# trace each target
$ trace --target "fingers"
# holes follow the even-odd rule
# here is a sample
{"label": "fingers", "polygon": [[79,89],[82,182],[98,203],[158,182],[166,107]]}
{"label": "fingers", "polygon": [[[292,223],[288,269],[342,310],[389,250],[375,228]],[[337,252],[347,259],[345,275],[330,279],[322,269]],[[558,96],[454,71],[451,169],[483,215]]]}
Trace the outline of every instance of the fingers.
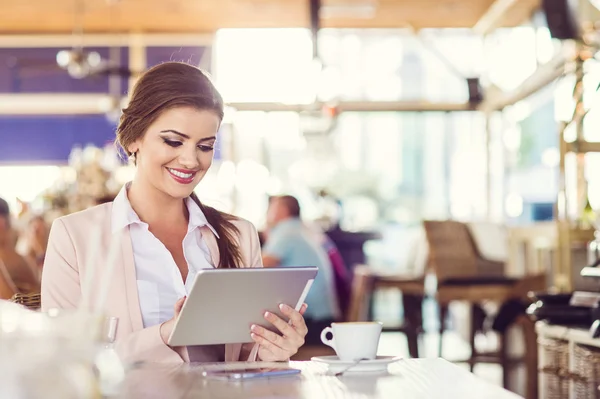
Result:
{"label": "fingers", "polygon": [[280,308],[283,314],[289,318],[294,329],[296,331],[303,337],[307,334],[308,330],[304,319],[301,313],[295,310],[289,306],[281,303]]}
{"label": "fingers", "polygon": [[305,303],[304,302],[299,311],[299,313],[303,316],[306,311],[308,307],[309,306]]}
{"label": "fingers", "polygon": [[290,357],[289,353],[263,337],[255,333],[251,333],[251,337],[255,342],[259,344],[261,348],[260,359],[263,361],[281,361],[286,359]]}
{"label": "fingers", "polygon": [[175,321],[178,317],[185,302],[188,296],[184,296],[176,301],[174,305],[174,314],[173,318],[161,324],[159,328],[159,332],[162,339],[165,344],[167,344],[170,335],[173,329]]}
{"label": "fingers", "polygon": [[180,313],[183,306],[187,297],[188,296],[181,297],[183,298],[178,299],[174,306],[174,316],[175,318],[178,317],[179,313]]}
{"label": "fingers", "polygon": [[251,330],[251,336],[254,341],[259,344],[259,355],[261,360],[266,361],[280,361],[288,359],[295,354],[304,343],[304,338],[308,331],[306,324],[302,315],[307,309],[307,305],[303,304],[299,312],[287,305],[283,304],[280,307],[282,314],[288,317],[290,322],[286,322],[275,314],[270,312],[265,312],[264,318],[277,328],[282,335],[281,335],[257,325],[252,325]]}
{"label": "fingers", "polygon": [[268,321],[280,331],[285,337],[298,341],[303,337],[293,326],[286,322],[275,314],[270,312],[265,312],[264,318]]}
{"label": "fingers", "polygon": [[166,344],[168,343],[168,340],[170,336],[173,329],[173,323],[174,325],[173,319],[171,319],[159,325],[159,333],[163,342]]}
{"label": "fingers", "polygon": [[288,351],[296,349],[295,345],[288,339],[263,327],[256,325],[251,325],[251,333],[260,336],[279,348]]}

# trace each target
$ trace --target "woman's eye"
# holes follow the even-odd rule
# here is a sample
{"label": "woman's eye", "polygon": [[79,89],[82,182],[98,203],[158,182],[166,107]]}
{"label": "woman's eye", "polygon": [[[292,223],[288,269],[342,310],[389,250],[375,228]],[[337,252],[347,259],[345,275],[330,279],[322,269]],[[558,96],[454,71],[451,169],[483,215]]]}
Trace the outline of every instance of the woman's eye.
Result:
{"label": "woman's eye", "polygon": [[213,151],[214,147],[213,146],[203,145],[199,145],[198,147],[201,151],[206,152],[208,152]]}
{"label": "woman's eye", "polygon": [[175,141],[167,139],[163,139],[164,143],[172,147],[178,147],[182,145],[182,143],[178,141]]}

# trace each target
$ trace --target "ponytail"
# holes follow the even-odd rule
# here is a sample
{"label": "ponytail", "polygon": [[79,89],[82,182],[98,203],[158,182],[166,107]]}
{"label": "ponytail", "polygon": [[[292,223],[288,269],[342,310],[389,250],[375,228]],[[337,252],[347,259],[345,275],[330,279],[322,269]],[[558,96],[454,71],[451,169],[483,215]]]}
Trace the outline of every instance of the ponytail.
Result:
{"label": "ponytail", "polygon": [[240,268],[242,264],[241,252],[238,244],[234,236],[239,236],[240,232],[232,221],[236,219],[234,216],[223,213],[211,207],[202,204],[196,194],[192,193],[190,197],[200,208],[204,214],[209,224],[214,228],[218,235],[217,242],[219,253],[219,264],[214,266],[218,268]]}

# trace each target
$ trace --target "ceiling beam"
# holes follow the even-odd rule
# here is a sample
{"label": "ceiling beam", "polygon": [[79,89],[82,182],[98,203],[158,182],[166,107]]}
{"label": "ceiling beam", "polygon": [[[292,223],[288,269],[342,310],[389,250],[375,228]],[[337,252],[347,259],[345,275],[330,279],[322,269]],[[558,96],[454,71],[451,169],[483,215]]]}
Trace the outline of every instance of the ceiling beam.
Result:
{"label": "ceiling beam", "polygon": [[[120,46],[127,47],[131,42],[132,34],[86,34],[81,38],[76,38],[71,34],[63,34],[27,35],[23,34],[19,35],[0,34],[0,48],[35,48],[58,47],[70,47],[74,45],[76,41],[86,47],[107,47]],[[147,47],[159,46],[211,46],[214,41],[214,34],[160,34],[140,33],[135,35],[135,42]]]}
{"label": "ceiling beam", "polygon": [[[114,100],[107,94],[0,94],[0,115],[39,115],[102,114],[109,111]],[[340,112],[440,112],[469,111],[473,110],[468,103],[437,103],[422,101],[341,101],[336,109]],[[226,105],[238,111],[263,111],[268,112],[283,111],[298,112],[315,110],[315,104],[286,104],[274,102],[262,103],[237,103],[233,102]]]}
{"label": "ceiling beam", "polygon": [[0,115],[71,115],[94,114],[102,114],[108,112],[112,99],[108,94],[0,94]]}
{"label": "ceiling beam", "polygon": [[[449,103],[418,101],[340,101],[337,105],[337,109],[338,113],[349,112],[442,112],[465,111],[473,111],[472,107],[467,103]],[[315,110],[315,104],[286,104],[274,102],[270,103],[229,103],[226,105],[239,111],[290,111],[294,112],[311,111]]]}
{"label": "ceiling beam", "polygon": [[477,34],[482,35],[488,34],[495,29],[501,26],[505,16],[510,12],[519,0],[495,0],[490,6],[484,15],[483,14],[473,27],[473,31]]}
{"label": "ceiling beam", "polygon": [[503,109],[520,101],[525,99],[548,85],[561,76],[565,74],[565,67],[571,58],[568,52],[562,51],[547,63],[541,65],[514,90],[504,92],[490,93],[490,95],[484,97],[484,102],[480,105],[479,110],[486,112],[490,112]]}

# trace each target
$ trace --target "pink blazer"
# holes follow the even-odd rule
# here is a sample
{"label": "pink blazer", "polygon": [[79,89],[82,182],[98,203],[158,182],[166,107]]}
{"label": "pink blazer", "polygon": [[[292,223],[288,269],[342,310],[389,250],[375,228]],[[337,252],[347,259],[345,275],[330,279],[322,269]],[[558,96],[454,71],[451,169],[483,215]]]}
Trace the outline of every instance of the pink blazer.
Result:
{"label": "pink blazer", "polygon": [[[90,234],[98,224],[101,229],[101,244],[98,253],[99,262],[95,268],[92,287],[89,293],[92,305],[97,298],[112,237],[111,228],[112,203],[107,203],[57,219],[52,225],[42,274],[41,295],[42,312],[52,308],[67,309],[75,309],[79,304],[82,297],[82,287],[86,277],[89,252]],[[116,343],[117,351],[125,363],[140,361],[180,363],[189,360],[186,347],[173,349],[163,343],[159,332],[160,324],[143,329],[142,317],[139,302],[133,253],[129,229],[125,228],[122,234],[105,305],[105,315],[119,318]],[[238,239],[244,267],[262,267],[261,253],[257,231],[251,223],[241,218],[234,222],[240,232]],[[225,361],[255,360],[257,348],[250,344],[226,344],[225,349]],[[210,251],[213,263],[218,266],[219,256],[216,238],[209,228],[201,227],[201,233]]]}

